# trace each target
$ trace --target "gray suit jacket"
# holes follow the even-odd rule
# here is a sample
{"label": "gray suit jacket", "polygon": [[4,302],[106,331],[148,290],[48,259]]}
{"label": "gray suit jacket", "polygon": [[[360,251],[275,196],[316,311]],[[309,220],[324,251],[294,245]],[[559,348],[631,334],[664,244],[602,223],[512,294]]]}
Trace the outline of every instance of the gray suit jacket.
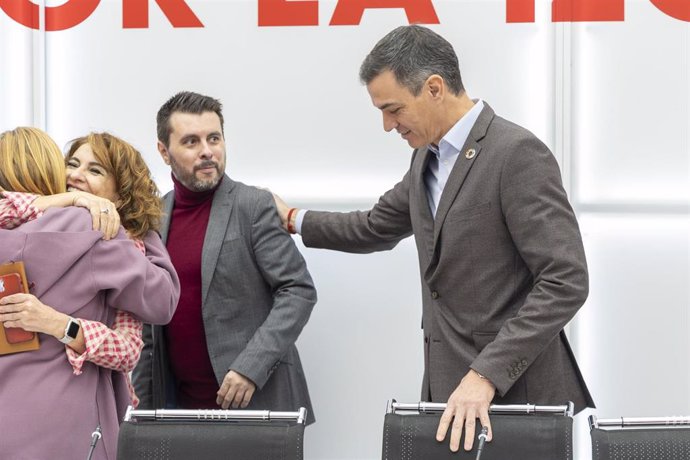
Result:
{"label": "gray suit jacket", "polygon": [[[226,175],[214,196],[202,252],[202,313],[210,359],[219,385],[228,371],[232,369],[251,379],[258,387],[247,409],[289,411],[305,406],[309,411],[309,423],[314,421],[307,385],[295,342],[307,321],[316,302],[316,292],[305,262],[291,237],[283,230],[270,193],[232,180]],[[160,326],[146,327],[144,333],[145,348],[134,374],[134,385],[142,408],[174,407],[174,384],[167,362],[165,328]],[[162,228],[162,237],[166,240],[175,193],[171,192],[164,197],[165,218]]]}
{"label": "gray suit jacket", "polygon": [[[594,405],[562,329],[582,305],[588,295],[588,276],[584,252],[578,225],[562,185],[558,165],[548,148],[527,130],[498,117],[486,103],[455,164],[441,197],[435,219],[430,213],[423,177],[430,153],[427,149],[415,150],[408,174],[369,211],[345,213],[306,212],[301,229],[304,243],[308,246],[363,253],[391,249],[402,239],[414,233],[422,280],[425,371],[422,389],[422,400],[445,402],[470,368],[489,378],[497,388],[497,403],[561,404],[573,400],[577,410]],[[465,153],[474,148],[474,156]]]}

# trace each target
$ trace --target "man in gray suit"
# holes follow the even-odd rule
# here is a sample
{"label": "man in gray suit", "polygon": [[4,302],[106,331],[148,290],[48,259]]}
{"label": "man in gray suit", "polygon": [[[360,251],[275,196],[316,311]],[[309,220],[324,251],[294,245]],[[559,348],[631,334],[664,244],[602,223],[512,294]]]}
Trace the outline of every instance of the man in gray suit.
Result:
{"label": "man in gray suit", "polygon": [[174,96],[161,107],[157,115],[158,149],[164,161],[171,167],[174,189],[164,197],[164,220],[161,231],[175,268],[180,276],[182,293],[176,314],[167,326],[146,327],[144,336],[145,348],[134,374],[135,389],[143,408],[241,408],[294,411],[304,406],[309,410],[308,424],[314,419],[306,382],[295,343],[316,302],[316,292],[305,262],[290,236],[284,232],[270,193],[232,180],[225,173],[226,153],[221,105],[218,100],[192,92],[183,92]]}
{"label": "man in gray suit", "polygon": [[380,40],[361,65],[360,74],[374,105],[382,112],[385,131],[396,130],[414,149],[409,172],[367,212],[333,213],[291,209],[275,196],[283,223],[289,231],[300,233],[306,246],[362,253],[392,249],[401,239],[415,235],[422,283],[425,370],[422,388],[422,400],[448,403],[435,436],[441,442],[451,427],[450,449],[458,451],[463,426],[465,430],[465,449],[471,450],[477,421],[490,429],[488,405],[514,403],[562,404],[573,400],[578,411],[594,405],[563,331],[588,295],[588,273],[578,225],[562,185],[558,164],[548,148],[530,132],[497,116],[485,101],[470,99],[463,87],[457,57],[450,43],[429,29],[414,25],[397,28]]}

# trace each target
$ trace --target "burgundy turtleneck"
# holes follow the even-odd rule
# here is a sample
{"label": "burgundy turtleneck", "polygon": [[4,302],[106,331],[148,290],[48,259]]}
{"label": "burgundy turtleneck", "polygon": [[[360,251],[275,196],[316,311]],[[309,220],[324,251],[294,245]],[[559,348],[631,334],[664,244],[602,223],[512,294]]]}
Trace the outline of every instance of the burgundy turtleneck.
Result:
{"label": "burgundy turtleneck", "polygon": [[180,280],[181,294],[177,309],[171,321],[166,327],[167,347],[170,365],[177,382],[177,400],[179,408],[218,408],[216,401],[216,394],[219,388],[213,371],[208,352],[202,316],[201,259],[203,244],[214,194],[218,186],[211,190],[203,192],[193,192],[183,185],[173,176],[175,199],[167,239],[167,249]]}

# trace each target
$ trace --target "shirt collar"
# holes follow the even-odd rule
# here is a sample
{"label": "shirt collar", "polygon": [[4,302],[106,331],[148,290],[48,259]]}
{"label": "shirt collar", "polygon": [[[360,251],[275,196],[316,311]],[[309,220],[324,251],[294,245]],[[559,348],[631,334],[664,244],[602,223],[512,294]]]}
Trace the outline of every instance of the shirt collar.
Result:
{"label": "shirt collar", "polygon": [[171,171],[171,175],[173,182],[175,194],[175,203],[177,207],[183,206],[192,207],[211,199],[223,180],[224,174],[220,179],[217,185],[210,190],[199,192],[193,191],[189,189],[178,180]]}
{"label": "shirt collar", "polygon": [[483,100],[477,99],[473,107],[462,117],[452,127],[442,138],[438,147],[430,143],[429,148],[436,156],[443,158],[443,157],[457,155],[467,139],[471,130],[484,107]]}

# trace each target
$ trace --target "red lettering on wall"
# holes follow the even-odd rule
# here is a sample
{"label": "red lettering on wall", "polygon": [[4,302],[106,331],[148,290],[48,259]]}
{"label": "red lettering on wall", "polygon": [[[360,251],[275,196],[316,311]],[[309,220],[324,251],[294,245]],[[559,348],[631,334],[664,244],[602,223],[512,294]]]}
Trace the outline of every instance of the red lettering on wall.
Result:
{"label": "red lettering on wall", "polygon": [[552,4],[552,22],[579,22],[602,21],[624,21],[624,0],[554,0]]}
{"label": "red lettering on wall", "polygon": [[274,0],[259,0],[258,5],[258,26],[309,26],[318,25],[318,0],[298,1]]}
{"label": "red lettering on wall", "polygon": [[61,6],[53,7],[46,7],[45,15],[46,27],[46,31],[56,31],[69,29],[79,24],[91,15],[99,4],[100,0],[85,0],[81,1],[75,0],[71,0]]}
{"label": "red lettering on wall", "polygon": [[[71,0],[64,4],[57,7],[45,7],[45,31],[57,31],[71,28],[79,24],[89,17],[99,4],[100,0]],[[29,0],[5,0],[0,3],[0,8],[15,21],[29,28],[38,30],[40,28],[39,19],[39,6]]]}
{"label": "red lettering on wall", "polygon": [[[67,0],[63,5],[52,7],[42,7],[31,0],[0,0],[0,9],[16,22],[28,28],[37,30],[41,28],[40,19],[41,8],[45,10],[45,31],[57,31],[69,29],[85,21],[98,7],[100,0]],[[329,25],[359,25],[366,9],[404,9],[409,23],[440,24],[432,0],[338,0]],[[258,0],[258,26],[314,26],[319,24],[319,0]],[[552,0],[552,22],[625,21],[625,0]],[[184,0],[154,0],[174,28],[194,28],[205,27]],[[149,28],[149,0],[122,0],[123,10],[123,29]],[[535,0],[506,0],[506,23],[535,23]],[[648,0],[658,9],[665,14],[681,21],[690,22],[690,0]]]}
{"label": "red lettering on wall", "polygon": [[0,2],[0,8],[11,18],[18,23],[32,29],[39,29],[39,7],[35,4],[27,0],[19,1],[12,1],[4,0]]}
{"label": "red lettering on wall", "polygon": [[690,22],[690,0],[651,0],[653,5],[666,14],[672,17],[683,21]]}
{"label": "red lettering on wall", "polygon": [[[188,28],[205,27],[184,0],[155,0],[158,5],[174,28]],[[148,28],[149,24],[149,12],[148,8],[149,0],[123,0],[123,28]]]}
{"label": "red lettering on wall", "polygon": [[506,0],[506,23],[527,23],[535,21],[535,0]]}
{"label": "red lettering on wall", "polygon": [[359,25],[365,9],[376,8],[404,8],[409,23],[434,24],[440,24],[431,0],[339,0],[336,7],[329,25]]}

